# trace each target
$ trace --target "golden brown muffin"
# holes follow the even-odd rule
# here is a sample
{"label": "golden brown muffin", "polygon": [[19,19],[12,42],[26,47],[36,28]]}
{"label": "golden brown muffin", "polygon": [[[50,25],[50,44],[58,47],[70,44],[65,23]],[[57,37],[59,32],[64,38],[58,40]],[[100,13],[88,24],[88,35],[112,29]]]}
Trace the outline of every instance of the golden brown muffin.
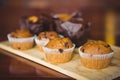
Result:
{"label": "golden brown muffin", "polygon": [[101,69],[109,66],[113,55],[113,50],[111,48],[106,42],[98,40],[99,41],[92,40],[90,40],[84,44],[81,48],[79,48],[80,57],[82,65],[84,65],[86,67],[93,69]]}
{"label": "golden brown muffin", "polygon": [[49,40],[59,37],[57,33],[54,31],[45,31],[47,32],[42,32],[38,35],[38,39],[46,38],[47,39],[51,39]]}
{"label": "golden brown muffin", "polygon": [[43,48],[42,47],[46,45],[49,41],[55,38],[58,38],[59,37],[57,33],[54,31],[47,31],[39,33],[38,37],[34,39],[36,40],[35,41],[41,53],[42,51],[43,53]]}
{"label": "golden brown muffin", "polygon": [[[47,48],[48,49],[44,48],[46,58],[46,62],[47,61],[53,64],[58,64],[67,62],[71,60],[73,52],[75,46],[73,46],[73,44],[69,38],[54,38],[56,39],[52,39],[46,46]],[[50,52],[48,50],[49,48]]]}
{"label": "golden brown muffin", "polygon": [[30,32],[31,31],[21,29],[19,30],[14,31],[16,32],[11,32],[11,36],[14,38],[25,38],[33,36]]}
{"label": "golden brown muffin", "polygon": [[72,41],[68,38],[56,38],[52,40],[46,45],[46,47],[54,49],[67,49],[72,47],[73,46]]}
{"label": "golden brown muffin", "polygon": [[86,43],[85,43],[81,49],[81,51],[87,54],[107,54],[111,52],[112,52],[112,50],[110,46],[110,45],[103,41],[97,40],[99,41],[91,40],[90,40]]}
{"label": "golden brown muffin", "polygon": [[27,30],[19,29],[21,30],[17,30],[14,32],[10,32],[12,33],[8,34],[8,39],[12,48],[20,50],[26,50],[32,48],[34,45],[34,36]]}

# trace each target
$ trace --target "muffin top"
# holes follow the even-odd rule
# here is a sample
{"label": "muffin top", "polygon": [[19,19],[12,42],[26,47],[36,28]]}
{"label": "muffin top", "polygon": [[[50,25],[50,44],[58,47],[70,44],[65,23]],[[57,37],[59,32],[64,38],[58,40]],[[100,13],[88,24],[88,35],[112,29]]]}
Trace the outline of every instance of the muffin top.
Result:
{"label": "muffin top", "polygon": [[110,46],[110,45],[103,41],[97,40],[99,41],[94,40],[90,40],[88,41],[84,44],[80,50],[85,53],[88,54],[107,54],[111,52],[112,52],[112,50]]}
{"label": "muffin top", "polygon": [[58,38],[59,37],[57,33],[58,32],[52,31],[47,31],[39,33],[38,38],[39,39],[51,39],[49,40],[56,38]]}
{"label": "muffin top", "polygon": [[15,32],[11,32],[11,36],[15,38],[25,38],[33,36],[33,34],[31,34],[29,30],[26,30],[21,29],[17,30]]}
{"label": "muffin top", "polygon": [[52,39],[46,46],[46,47],[54,49],[61,49],[59,50],[71,48],[73,47],[73,45],[72,41],[68,38],[54,38],[56,39]]}

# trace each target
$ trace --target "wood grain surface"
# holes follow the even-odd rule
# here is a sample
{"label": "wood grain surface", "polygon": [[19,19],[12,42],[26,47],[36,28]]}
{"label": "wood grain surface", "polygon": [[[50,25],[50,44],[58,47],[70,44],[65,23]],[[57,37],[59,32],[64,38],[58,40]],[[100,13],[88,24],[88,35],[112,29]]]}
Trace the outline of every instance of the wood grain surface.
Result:
{"label": "wood grain surface", "polygon": [[60,72],[64,74],[72,77],[76,79],[87,80],[110,80],[116,78],[120,76],[120,47],[112,46],[113,51],[114,49],[115,55],[113,57],[112,62],[110,66],[104,69],[98,70],[94,70],[83,67],[80,62],[80,57],[77,51],[77,48],[74,52],[74,53],[73,57],[71,61],[63,64],[55,65],[49,63],[44,60],[44,56],[45,57],[43,53],[42,55],[36,46],[31,49],[22,51],[16,50],[11,48],[8,42],[9,41],[3,41],[5,42],[0,42],[0,48],[1,48],[7,51],[11,52],[16,55],[20,56],[35,62],[50,68]]}

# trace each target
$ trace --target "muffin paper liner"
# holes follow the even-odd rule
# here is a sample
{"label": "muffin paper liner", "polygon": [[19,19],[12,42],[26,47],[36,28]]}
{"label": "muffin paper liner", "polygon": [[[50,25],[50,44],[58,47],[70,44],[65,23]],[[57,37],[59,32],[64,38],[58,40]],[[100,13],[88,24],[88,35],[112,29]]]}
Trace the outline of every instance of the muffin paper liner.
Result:
{"label": "muffin paper liner", "polygon": [[78,51],[81,57],[87,58],[90,59],[88,58],[96,59],[100,59],[101,60],[111,58],[113,56],[114,52],[112,52],[108,54],[90,54],[84,53],[81,51],[80,50],[81,46],[80,48],[79,46]]}
{"label": "muffin paper liner", "polygon": [[73,52],[74,48],[75,48],[75,44],[73,44],[73,47],[68,49],[63,50],[63,52],[61,53],[60,52],[59,49],[53,49],[45,47],[43,47],[43,49],[45,53],[54,54],[58,53],[62,54],[65,53]]}
{"label": "muffin paper liner", "polygon": [[39,40],[36,36],[35,41],[35,43],[38,45],[44,46],[48,44],[47,43],[49,42],[49,39]]}
{"label": "muffin paper liner", "polygon": [[[35,38],[35,42],[37,45],[46,46],[47,44],[50,40],[48,39],[41,39],[41,40],[36,37]],[[65,36],[59,35],[59,37],[63,38]]]}
{"label": "muffin paper liner", "polygon": [[61,38],[64,38],[64,36],[59,34],[58,36]]}
{"label": "muffin paper liner", "polygon": [[25,38],[15,38],[11,37],[11,34],[9,34],[7,35],[9,42],[29,42],[33,41],[36,36],[35,34],[33,37]]}

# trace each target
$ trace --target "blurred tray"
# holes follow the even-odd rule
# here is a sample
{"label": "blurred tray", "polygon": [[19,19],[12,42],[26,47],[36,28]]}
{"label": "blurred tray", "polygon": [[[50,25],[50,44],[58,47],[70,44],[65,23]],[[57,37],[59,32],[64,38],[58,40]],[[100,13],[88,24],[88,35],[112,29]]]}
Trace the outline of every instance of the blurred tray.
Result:
{"label": "blurred tray", "polygon": [[114,54],[113,59],[111,65],[107,68],[99,70],[93,70],[83,67],[80,63],[80,59],[79,55],[77,51],[77,48],[74,52],[74,54],[72,60],[69,62],[57,65],[54,65],[47,62],[43,59],[44,55],[45,54],[41,53],[40,52],[36,46],[34,48],[27,50],[22,51],[16,50],[11,48],[8,42],[9,41],[2,41],[4,42],[0,42],[0,48],[4,49],[5,50],[13,53],[14,54],[25,58],[40,64],[55,70],[64,74],[72,77],[76,79],[83,80],[110,80],[120,76],[120,48],[115,46],[112,46],[112,48],[115,52],[115,56]]}

